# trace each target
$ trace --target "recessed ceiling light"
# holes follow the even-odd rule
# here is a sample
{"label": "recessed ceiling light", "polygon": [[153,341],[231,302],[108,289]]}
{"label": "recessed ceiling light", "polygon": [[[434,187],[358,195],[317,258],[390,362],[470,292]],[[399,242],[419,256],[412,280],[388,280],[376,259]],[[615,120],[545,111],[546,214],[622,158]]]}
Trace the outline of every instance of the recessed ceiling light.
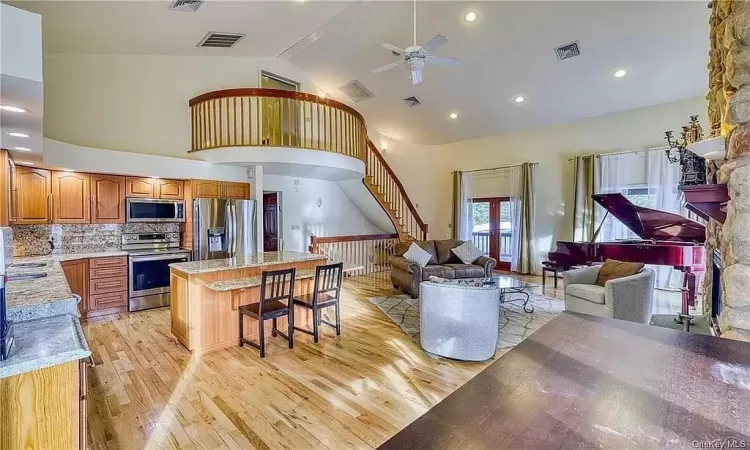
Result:
{"label": "recessed ceiling light", "polygon": [[32,150],[32,149],[27,147],[23,147],[17,146],[19,147],[14,147],[14,150],[17,151],[31,152]]}
{"label": "recessed ceiling light", "polygon": [[449,116],[450,119],[454,120],[458,118],[458,114],[454,112],[452,113],[450,113]]}
{"label": "recessed ceiling light", "polygon": [[30,136],[29,134],[17,132],[8,132],[7,135],[20,138],[29,138]]}
{"label": "recessed ceiling light", "polygon": [[31,112],[27,109],[11,105],[0,105],[0,109],[5,111],[17,113],[24,113]]}
{"label": "recessed ceiling light", "polygon": [[35,163],[28,161],[18,161],[17,164],[22,165],[35,165]]}
{"label": "recessed ceiling light", "polygon": [[613,72],[612,76],[616,78],[621,78],[627,75],[627,71],[623,69],[618,69]]}
{"label": "recessed ceiling light", "polygon": [[471,23],[476,21],[478,17],[477,13],[474,11],[469,11],[464,14],[464,18],[467,22]]}
{"label": "recessed ceiling light", "polygon": [[523,103],[526,101],[526,97],[522,95],[517,95],[512,98],[514,103],[519,104]]}

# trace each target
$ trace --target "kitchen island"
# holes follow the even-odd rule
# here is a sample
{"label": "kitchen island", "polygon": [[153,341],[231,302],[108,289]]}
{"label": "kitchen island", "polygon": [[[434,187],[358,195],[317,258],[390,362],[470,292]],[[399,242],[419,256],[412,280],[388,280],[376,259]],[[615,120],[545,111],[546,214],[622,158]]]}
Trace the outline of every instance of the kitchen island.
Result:
{"label": "kitchen island", "polygon": [[[172,333],[183,346],[196,353],[205,353],[238,345],[238,306],[258,302],[260,293],[260,279],[262,271],[296,268],[295,294],[300,295],[312,292],[315,266],[326,263],[327,258],[322,255],[290,251],[281,251],[242,255],[225,259],[170,264],[171,325]],[[311,314],[305,308],[295,308],[295,321],[303,327],[311,328]],[[245,319],[245,339],[258,340],[258,321]],[[282,329],[286,326],[286,318],[280,318],[278,327]]]}

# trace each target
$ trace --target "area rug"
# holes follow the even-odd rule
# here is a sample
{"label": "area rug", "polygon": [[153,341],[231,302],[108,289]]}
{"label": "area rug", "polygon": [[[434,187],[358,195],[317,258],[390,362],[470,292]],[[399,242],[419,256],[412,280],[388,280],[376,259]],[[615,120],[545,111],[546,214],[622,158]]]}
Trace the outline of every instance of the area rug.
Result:
{"label": "area rug", "polygon": [[[531,334],[564,310],[564,301],[531,293],[529,303],[535,308],[532,314],[524,312],[521,302],[508,302],[501,305],[501,312],[496,357],[500,356],[517,345]],[[368,297],[368,300],[378,307],[412,339],[419,345],[419,300],[404,294],[385,297]]]}

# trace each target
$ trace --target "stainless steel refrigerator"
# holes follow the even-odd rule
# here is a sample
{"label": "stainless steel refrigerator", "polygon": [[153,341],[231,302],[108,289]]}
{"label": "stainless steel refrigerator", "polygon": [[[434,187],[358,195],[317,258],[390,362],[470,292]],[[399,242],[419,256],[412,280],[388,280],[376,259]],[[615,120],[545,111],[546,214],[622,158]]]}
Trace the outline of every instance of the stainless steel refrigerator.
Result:
{"label": "stainless steel refrigerator", "polygon": [[236,255],[256,253],[256,202],[251,200],[219,199],[197,198],[193,200],[193,260],[204,260],[230,258]]}

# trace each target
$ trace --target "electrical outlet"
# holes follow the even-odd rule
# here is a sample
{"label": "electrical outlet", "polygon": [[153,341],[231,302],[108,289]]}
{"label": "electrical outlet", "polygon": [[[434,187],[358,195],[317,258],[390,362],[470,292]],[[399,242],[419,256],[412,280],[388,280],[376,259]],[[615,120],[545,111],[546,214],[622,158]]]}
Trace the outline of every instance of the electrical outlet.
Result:
{"label": "electrical outlet", "polygon": [[300,225],[295,225],[297,224],[293,225],[292,224],[291,229],[293,231],[299,231],[300,229]]}

